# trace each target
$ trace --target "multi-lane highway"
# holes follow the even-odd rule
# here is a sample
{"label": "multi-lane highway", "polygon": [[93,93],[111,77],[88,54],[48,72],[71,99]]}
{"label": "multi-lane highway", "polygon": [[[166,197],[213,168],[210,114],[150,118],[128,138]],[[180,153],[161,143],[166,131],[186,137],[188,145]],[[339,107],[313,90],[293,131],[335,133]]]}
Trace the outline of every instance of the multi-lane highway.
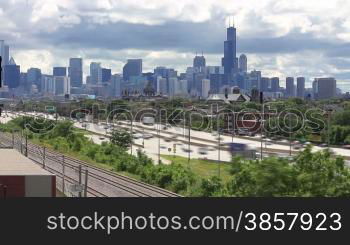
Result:
{"label": "multi-lane highway", "polygon": [[[111,123],[101,123],[95,124],[87,122],[82,123],[74,120],[74,126],[87,130],[95,134],[89,136],[97,143],[107,140],[107,137],[112,128],[123,128],[133,132],[135,137],[133,151],[134,155],[137,149],[140,149],[157,162],[160,155],[173,155],[198,159],[204,158],[211,160],[229,162],[232,157],[225,144],[230,142],[246,144],[260,153],[261,143],[259,134],[257,137],[234,137],[226,135],[220,135],[220,147],[217,133],[213,133],[191,130],[190,135],[190,148],[189,145],[188,129],[180,127],[167,127],[165,130],[164,125],[155,124],[151,126],[147,126],[139,122],[133,122],[132,127],[130,122],[123,121]],[[289,157],[290,146],[288,141],[272,141],[266,138],[263,142],[263,154],[266,156],[273,153],[283,157]],[[332,147],[331,150],[337,155],[344,156],[348,161],[350,158],[350,150]],[[36,113],[39,116],[43,116],[50,119],[55,118],[51,115]],[[325,148],[314,146],[313,151],[325,150]],[[297,153],[299,150],[292,148],[292,153]],[[143,139],[142,135],[148,135],[147,139]],[[174,154],[174,145],[177,151]],[[168,161],[161,159],[166,164]],[[30,115],[34,115],[35,113],[30,113]]]}

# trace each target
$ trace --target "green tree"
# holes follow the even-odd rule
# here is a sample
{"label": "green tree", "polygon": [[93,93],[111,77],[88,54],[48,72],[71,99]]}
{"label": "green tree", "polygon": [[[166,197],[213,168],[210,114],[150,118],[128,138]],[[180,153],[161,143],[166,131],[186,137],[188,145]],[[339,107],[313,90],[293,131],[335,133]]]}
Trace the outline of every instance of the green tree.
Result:
{"label": "green tree", "polygon": [[133,139],[131,134],[124,130],[114,130],[111,135],[110,142],[113,144],[123,148],[127,148],[129,146],[133,143]]}

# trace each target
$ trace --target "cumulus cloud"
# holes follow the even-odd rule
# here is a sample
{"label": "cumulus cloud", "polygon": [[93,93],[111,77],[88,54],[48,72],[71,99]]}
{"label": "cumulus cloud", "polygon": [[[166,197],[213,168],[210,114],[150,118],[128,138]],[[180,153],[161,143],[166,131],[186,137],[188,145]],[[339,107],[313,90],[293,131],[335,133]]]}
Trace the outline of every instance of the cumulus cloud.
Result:
{"label": "cumulus cloud", "polygon": [[262,70],[265,76],[306,76],[310,78],[321,76],[335,76],[340,80],[339,84],[346,84],[350,78],[349,70],[350,56],[350,0],[292,0],[245,0],[203,0],[199,2],[195,0],[73,0],[0,0],[0,38],[10,43],[12,55],[23,70],[33,66],[42,68],[44,72],[51,73],[51,67],[55,65],[67,65],[69,57],[84,57],[86,72],[90,61],[102,62],[104,66],[112,68],[113,72],[120,72],[127,58],[143,58],[145,70],[151,70],[158,65],[173,67],[181,72],[192,63],[194,52],[204,52],[210,65],[219,65],[223,50],[223,42],[225,38],[225,19],[231,15],[235,15],[235,23],[238,29],[238,53],[247,53],[250,69]]}

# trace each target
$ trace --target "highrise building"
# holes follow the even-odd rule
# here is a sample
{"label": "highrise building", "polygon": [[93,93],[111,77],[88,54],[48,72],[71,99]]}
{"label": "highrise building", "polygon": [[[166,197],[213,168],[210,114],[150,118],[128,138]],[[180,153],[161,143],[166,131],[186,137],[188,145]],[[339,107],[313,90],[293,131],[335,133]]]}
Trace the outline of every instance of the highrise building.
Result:
{"label": "highrise building", "polygon": [[166,95],[168,91],[167,79],[165,78],[163,78],[159,76],[157,78],[157,94],[162,95]]}
{"label": "highrise building", "polygon": [[63,96],[68,95],[70,94],[70,90],[71,86],[70,85],[70,78],[66,76],[56,76],[58,77],[54,77],[55,95],[58,96]]}
{"label": "highrise building", "polygon": [[0,55],[2,58],[2,67],[5,67],[3,66],[8,65],[9,59],[9,46],[7,45],[6,44],[4,40],[0,40]]}
{"label": "highrise building", "polygon": [[127,62],[123,68],[123,79],[126,81],[130,80],[130,77],[133,76],[141,76],[142,74],[142,59],[128,59]]}
{"label": "highrise building", "polygon": [[177,93],[176,89],[177,87],[178,79],[176,77],[172,77],[168,79],[168,92],[169,96],[170,96],[174,97]]}
{"label": "highrise building", "polygon": [[208,79],[203,79],[202,81],[201,98],[203,99],[207,99],[209,97],[210,87],[210,80]]}
{"label": "highrise building", "polygon": [[10,62],[7,62],[8,64],[4,66],[4,85],[7,85],[10,89],[19,87],[20,83],[20,66],[16,65],[16,64],[13,58],[11,58]]}
{"label": "highrise building", "polygon": [[259,89],[261,85],[261,78],[262,76],[261,71],[257,71],[256,70],[252,71],[248,74],[247,81],[245,88],[245,89],[250,91],[251,90],[254,88],[259,90]]}
{"label": "highrise building", "polygon": [[297,80],[297,97],[300,98],[304,98],[305,94],[305,77],[298,77]]}
{"label": "highrise building", "polygon": [[55,88],[54,77],[49,75],[42,75],[41,82],[41,92],[44,94],[51,94],[51,95],[55,93]]}
{"label": "highrise building", "polygon": [[328,99],[336,97],[336,80],[333,78],[315,78],[314,83],[313,81],[314,98],[317,99],[321,100],[322,99]]}
{"label": "highrise building", "polygon": [[179,80],[175,85],[175,96],[186,96],[188,95],[187,86],[188,88],[187,81],[187,80]]}
{"label": "highrise building", "polygon": [[279,79],[278,77],[273,77],[275,78],[271,78],[271,92],[279,92],[280,88]]}
{"label": "highrise building", "polygon": [[122,95],[122,79],[121,75],[117,74],[116,74],[111,77],[111,96],[114,97],[121,97]]}
{"label": "highrise building", "polygon": [[9,63],[10,56],[9,49],[9,45],[6,45],[5,43],[4,48],[4,57],[3,55],[4,61],[4,65],[10,64]]}
{"label": "highrise building", "polygon": [[112,77],[111,73],[111,69],[102,68],[102,83],[107,83],[111,81],[111,75]]}
{"label": "highrise building", "polygon": [[236,29],[233,24],[232,26],[228,27],[227,30],[227,39],[224,43],[224,56],[222,60],[222,66],[224,67],[224,71],[227,81],[228,82],[232,80],[233,76],[233,74],[237,72],[238,68],[238,63],[236,47]]}
{"label": "highrise building", "polygon": [[269,90],[270,79],[266,77],[262,77],[261,79],[260,90],[262,92],[268,92]]}
{"label": "highrise building", "polygon": [[287,77],[286,80],[286,96],[289,97],[295,97],[295,92],[294,77]]}
{"label": "highrise building", "polygon": [[53,67],[53,76],[67,76],[67,68],[65,67]]}
{"label": "highrise building", "polygon": [[102,70],[101,65],[100,63],[92,62],[90,65],[90,83],[93,84],[98,84],[102,83]]}
{"label": "highrise building", "polygon": [[68,72],[69,78],[70,76],[71,86],[74,87],[81,87],[83,83],[83,62],[81,58],[70,58]]}
{"label": "highrise building", "polygon": [[5,74],[4,68],[7,64],[8,66],[9,58],[9,46],[5,44],[5,42],[4,40],[0,40],[0,56],[2,57],[2,61],[1,63],[3,64],[1,64],[3,68],[3,72],[2,77],[0,82],[3,83],[4,81],[4,76],[5,78],[4,72]]}
{"label": "highrise building", "polygon": [[203,53],[202,56],[200,56],[196,55],[193,61],[193,66],[194,68],[198,68],[200,70],[204,68],[205,66],[206,68],[206,60],[204,56],[203,57]]}
{"label": "highrise building", "polygon": [[28,89],[28,92],[32,87],[33,85],[36,86],[39,91],[41,90],[41,79],[42,73],[41,75],[41,70],[37,68],[31,68],[27,70],[27,84],[26,89]]}
{"label": "highrise building", "polygon": [[248,71],[247,56],[244,54],[242,54],[239,58],[239,70],[242,72],[246,72]]}

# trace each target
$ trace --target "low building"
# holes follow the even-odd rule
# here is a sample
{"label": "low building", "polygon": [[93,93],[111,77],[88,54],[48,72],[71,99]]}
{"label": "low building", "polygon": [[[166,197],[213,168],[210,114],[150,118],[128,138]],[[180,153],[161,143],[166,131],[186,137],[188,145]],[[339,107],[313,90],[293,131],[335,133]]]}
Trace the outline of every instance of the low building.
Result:
{"label": "low building", "polygon": [[43,169],[37,164],[25,157],[17,151],[13,149],[0,149],[1,156],[5,156],[0,161],[0,197],[12,198],[27,197],[56,197],[56,176]]}

